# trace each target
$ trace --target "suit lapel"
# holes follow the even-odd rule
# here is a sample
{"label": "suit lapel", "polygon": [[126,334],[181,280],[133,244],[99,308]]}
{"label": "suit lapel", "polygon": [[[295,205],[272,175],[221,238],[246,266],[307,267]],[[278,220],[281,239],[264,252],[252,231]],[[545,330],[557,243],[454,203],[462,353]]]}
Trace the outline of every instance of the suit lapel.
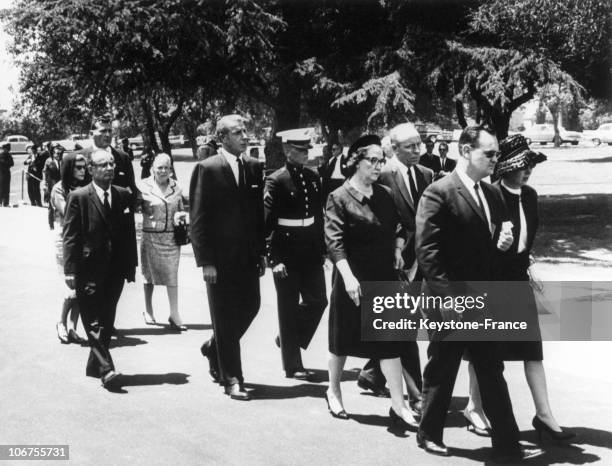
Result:
{"label": "suit lapel", "polygon": [[221,164],[221,168],[227,181],[238,190],[238,185],[231,167],[226,159],[225,155],[222,153],[219,154]]}
{"label": "suit lapel", "polygon": [[104,212],[104,208],[100,200],[94,187],[92,182],[89,187],[89,195],[92,202],[97,209],[102,219],[108,224],[110,219],[107,219]]}
{"label": "suit lapel", "polygon": [[484,217],[478,205],[471,195],[467,190],[456,172],[453,172],[452,174],[455,187],[460,196],[467,202],[477,216],[482,220],[485,225],[488,223],[486,217]]}
{"label": "suit lapel", "polygon": [[[413,212],[415,211],[414,204],[412,198],[409,193],[406,185],[405,184],[404,179],[400,170],[396,169],[394,172],[394,181],[397,186],[399,191],[404,199],[405,199],[406,203]],[[410,174],[407,175],[410,176]]]}

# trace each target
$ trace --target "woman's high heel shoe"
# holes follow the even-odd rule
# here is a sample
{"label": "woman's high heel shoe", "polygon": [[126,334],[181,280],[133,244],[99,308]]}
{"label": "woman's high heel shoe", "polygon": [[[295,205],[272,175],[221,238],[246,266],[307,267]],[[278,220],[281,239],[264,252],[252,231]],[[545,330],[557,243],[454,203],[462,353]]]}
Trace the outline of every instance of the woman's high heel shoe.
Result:
{"label": "woman's high heel shoe", "polygon": [[146,312],[143,312],[143,318],[146,325],[156,325],[156,321],[154,317],[150,315]]}
{"label": "woman's high heel shoe", "polygon": [[185,331],[187,330],[187,326],[183,325],[180,325],[176,324],[172,318],[173,317],[169,317],[168,320],[170,328],[176,331]]}
{"label": "woman's high heel shoe", "polygon": [[479,436],[486,437],[491,437],[491,428],[487,427],[483,428],[476,426],[472,419],[463,411],[463,415],[466,422],[466,426],[467,430]]}
{"label": "woman's high heel shoe", "polygon": [[329,401],[329,399],[327,394],[326,392],[325,397],[327,404],[328,409],[331,415],[336,418],[340,419],[347,420],[349,419],[349,415],[347,413],[344,409],[338,412],[334,412],[331,408]]}
{"label": "woman's high heel shoe", "polygon": [[568,430],[555,431],[543,421],[536,415],[532,421],[532,425],[538,434],[539,440],[542,440],[542,434],[543,432],[550,436],[551,440],[564,441],[574,438],[577,435],[573,432]]}
{"label": "woman's high heel shoe", "polygon": [[414,432],[418,431],[419,424],[415,422],[408,422],[395,412],[395,410],[391,407],[389,410],[389,415],[392,427],[393,426],[404,430],[408,430]]}

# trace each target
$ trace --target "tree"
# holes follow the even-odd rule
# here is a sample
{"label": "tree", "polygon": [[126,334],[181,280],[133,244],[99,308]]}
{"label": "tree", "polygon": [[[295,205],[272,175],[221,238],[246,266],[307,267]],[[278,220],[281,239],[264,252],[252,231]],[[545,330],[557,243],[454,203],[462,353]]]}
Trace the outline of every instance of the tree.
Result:
{"label": "tree", "polygon": [[205,85],[211,89],[227,89],[226,82],[235,85],[266,60],[266,37],[276,29],[277,21],[253,1],[207,2],[191,0],[162,0],[154,2],[139,0],[112,0],[105,2],[90,0],[69,0],[62,2],[35,0],[20,0],[4,17],[14,41],[12,52],[22,64],[21,89],[25,101],[46,112],[54,119],[66,119],[74,122],[83,116],[70,114],[73,108],[86,109],[90,120],[92,114],[110,107],[119,109],[130,103],[133,109],[140,107],[148,139],[155,145],[154,132],[158,131],[163,150],[170,151],[168,134],[188,98]]}
{"label": "tree", "polygon": [[[608,72],[607,57],[607,23],[608,17],[606,1],[589,0],[585,2],[573,0],[558,1],[552,0],[487,0],[471,13],[469,27],[460,41],[448,41],[448,52],[430,74],[433,83],[443,89],[453,92],[458,100],[470,98],[476,101],[484,119],[496,129],[499,138],[506,137],[511,113],[523,103],[533,98],[539,88],[556,84],[567,91],[567,95],[580,96],[584,89],[595,94],[601,92],[602,75]],[[460,76],[459,80],[450,80],[446,76]]]}

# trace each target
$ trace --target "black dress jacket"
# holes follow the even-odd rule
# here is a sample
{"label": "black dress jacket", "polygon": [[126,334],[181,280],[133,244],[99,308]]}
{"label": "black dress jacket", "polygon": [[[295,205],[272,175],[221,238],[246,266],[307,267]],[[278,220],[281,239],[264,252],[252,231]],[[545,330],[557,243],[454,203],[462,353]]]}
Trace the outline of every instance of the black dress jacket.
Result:
{"label": "black dress jacket", "polygon": [[131,211],[132,197],[128,190],[117,186],[111,186],[111,215],[108,217],[92,183],[71,192],[68,197],[63,231],[64,271],[66,275],[74,275],[78,282],[103,282],[111,274],[124,278],[129,281],[134,281],[135,269],[138,263],[133,215]]}

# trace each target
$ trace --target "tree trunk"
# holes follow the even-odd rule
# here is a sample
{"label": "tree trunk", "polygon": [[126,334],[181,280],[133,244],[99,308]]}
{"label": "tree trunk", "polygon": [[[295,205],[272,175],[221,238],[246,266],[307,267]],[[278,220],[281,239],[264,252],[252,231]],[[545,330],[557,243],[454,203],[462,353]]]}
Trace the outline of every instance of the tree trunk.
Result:
{"label": "tree trunk", "polygon": [[550,106],[549,108],[551,111],[553,117],[554,137],[553,139],[554,147],[560,147],[561,143],[561,138],[559,132],[559,116],[560,112],[558,108],[556,109],[550,109]]}
{"label": "tree trunk", "polygon": [[143,148],[150,147],[155,153],[159,153],[160,151],[155,135],[155,129],[154,120],[151,107],[146,97],[143,96],[141,99],[141,105],[145,119],[145,131],[142,136],[143,136]]}
{"label": "tree trunk", "polygon": [[288,129],[299,128],[300,122],[301,93],[298,85],[289,78],[282,78],[279,87],[279,91],[274,108],[274,113],[273,130],[274,134],[279,131]]}
{"label": "tree trunk", "polygon": [[467,126],[467,122],[465,116],[465,111],[463,103],[463,101],[459,99],[456,99],[454,103],[455,103],[455,107],[457,118],[459,124],[462,129],[466,127]]}

